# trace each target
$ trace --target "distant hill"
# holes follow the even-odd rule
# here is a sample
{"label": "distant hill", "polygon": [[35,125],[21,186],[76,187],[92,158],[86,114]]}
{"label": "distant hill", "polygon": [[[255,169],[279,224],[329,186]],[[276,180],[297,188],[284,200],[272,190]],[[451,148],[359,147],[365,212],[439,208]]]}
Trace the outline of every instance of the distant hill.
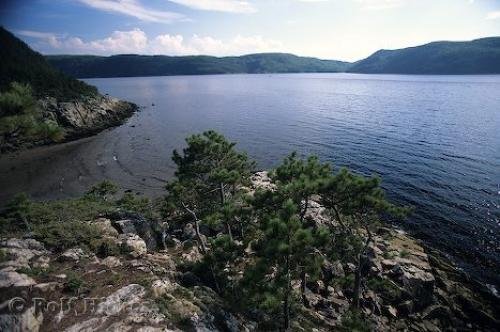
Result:
{"label": "distant hill", "polygon": [[32,87],[35,93],[38,97],[47,96],[55,97],[61,100],[66,100],[79,98],[83,95],[92,95],[97,93],[97,89],[85,83],[70,77],[51,66],[42,55],[32,50],[23,42],[17,38],[11,33],[2,27],[0,27],[0,91],[5,91],[13,80],[22,83],[29,83]]}
{"label": "distant hill", "polygon": [[296,56],[291,54],[277,53],[265,53],[241,56],[225,57],[201,56],[172,56],[118,55],[106,57],[79,55],[69,55],[45,56],[51,64],[69,75],[80,78],[105,77],[163,76],[171,75],[219,74],[242,73],[290,73],[313,72],[341,72],[346,71],[350,64],[345,62],[330,60],[322,60],[314,58]]}
{"label": "distant hill", "polygon": [[419,46],[395,50],[381,50],[377,52],[365,59],[355,63],[348,70],[349,72],[360,73],[405,74],[500,74],[500,37],[491,37],[465,42],[435,42]]}

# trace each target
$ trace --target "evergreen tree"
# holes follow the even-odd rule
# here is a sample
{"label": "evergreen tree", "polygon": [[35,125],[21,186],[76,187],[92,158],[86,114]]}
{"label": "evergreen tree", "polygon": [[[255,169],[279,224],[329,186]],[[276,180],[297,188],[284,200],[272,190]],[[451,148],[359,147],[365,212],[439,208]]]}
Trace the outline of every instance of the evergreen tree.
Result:
{"label": "evergreen tree", "polygon": [[297,206],[299,212],[300,220],[303,221],[308,209],[311,196],[318,193],[320,184],[331,176],[331,167],[327,164],[321,164],[316,156],[309,156],[307,160],[299,159],[296,152],[294,152],[285,158],[283,162],[271,175],[272,178],[277,185],[282,197],[291,198]]}
{"label": "evergreen tree", "polygon": [[0,150],[3,145],[11,140],[21,139],[28,140],[44,140],[59,141],[64,138],[64,131],[54,120],[44,120],[41,111],[33,94],[33,90],[29,84],[22,84],[17,82],[13,82],[9,85],[10,89],[4,92],[0,92]]}
{"label": "evergreen tree", "polygon": [[255,264],[246,270],[243,283],[249,289],[248,293],[251,301],[269,313],[276,314],[280,311],[283,317],[283,329],[288,330],[290,326],[290,312],[295,298],[292,287],[292,281],[301,278],[304,271],[308,271],[312,274],[318,273],[322,259],[317,249],[322,246],[327,236],[323,229],[313,229],[308,227],[300,221],[296,205],[293,200],[289,199],[283,203],[280,209],[268,215],[260,224],[261,236],[255,245],[256,255]]}
{"label": "evergreen tree", "polygon": [[354,287],[354,306],[358,308],[361,287],[368,263],[367,250],[372,240],[373,228],[377,227],[383,216],[391,215],[400,218],[405,216],[408,210],[404,208],[398,207],[390,203],[386,200],[384,191],[380,186],[380,179],[376,177],[368,178],[354,174],[344,168],[321,184],[320,192],[321,196],[320,203],[325,207],[331,211],[341,226],[340,239],[350,238],[354,237],[354,242],[363,242],[361,246],[355,246],[350,249],[356,249],[357,270],[356,268]]}
{"label": "evergreen tree", "polygon": [[248,183],[254,167],[254,163],[248,160],[247,155],[236,151],[235,144],[226,140],[224,136],[213,131],[207,131],[201,134],[193,135],[186,139],[187,145],[182,154],[175,150],[173,154],[173,160],[177,167],[175,174],[176,178],[167,185],[168,195],[167,199],[172,203],[177,210],[187,212],[193,219],[198,234],[199,232],[199,222],[204,219],[211,220],[213,224],[221,223],[225,225],[227,234],[232,238],[232,228],[237,218],[234,213],[236,206],[236,201],[239,197],[239,190],[241,186]]}

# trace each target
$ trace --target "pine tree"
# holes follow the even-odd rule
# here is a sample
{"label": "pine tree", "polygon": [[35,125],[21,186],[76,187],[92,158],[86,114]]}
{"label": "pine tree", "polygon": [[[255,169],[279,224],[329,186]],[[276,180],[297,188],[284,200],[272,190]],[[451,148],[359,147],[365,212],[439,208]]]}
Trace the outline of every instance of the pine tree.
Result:
{"label": "pine tree", "polygon": [[323,245],[324,241],[327,237],[323,229],[313,229],[308,227],[300,221],[296,205],[293,200],[289,199],[283,203],[280,209],[270,214],[260,222],[261,236],[255,246],[256,254],[256,260],[254,265],[248,268],[245,272],[244,284],[250,289],[249,295],[252,300],[268,312],[276,314],[280,307],[283,318],[283,329],[287,331],[290,327],[290,312],[295,298],[292,287],[292,281],[301,278],[304,271],[314,272],[319,270],[321,258],[317,248]]}
{"label": "pine tree", "polygon": [[178,212],[182,211],[188,214],[194,222],[202,251],[206,253],[206,244],[202,241],[199,231],[200,221],[206,219],[214,220],[225,225],[227,233],[232,237],[232,227],[234,219],[232,211],[240,186],[248,183],[255,164],[248,160],[247,155],[236,151],[235,144],[226,140],[224,136],[213,131],[208,131],[201,134],[193,135],[186,139],[187,147],[183,150],[182,154],[175,150],[172,158],[177,167],[174,180],[167,185],[167,199]]}
{"label": "pine tree", "polygon": [[368,263],[367,250],[373,238],[373,229],[381,221],[383,216],[390,215],[401,218],[405,216],[408,210],[404,208],[398,207],[390,203],[386,200],[384,191],[380,186],[380,179],[376,177],[368,178],[354,174],[343,167],[339,172],[322,183],[320,190],[321,197],[320,202],[323,206],[332,211],[332,213],[341,226],[341,237],[347,238],[353,237],[364,244],[356,247],[357,268],[355,273],[354,292],[353,302],[355,307],[359,307],[359,299],[361,287]]}
{"label": "pine tree", "polygon": [[318,158],[315,156],[308,157],[307,160],[298,159],[296,151],[284,159],[283,163],[270,175],[277,185],[282,197],[291,198],[297,206],[299,210],[300,221],[303,221],[308,210],[311,196],[318,193],[320,184],[331,176],[331,169],[329,165],[320,163]]}

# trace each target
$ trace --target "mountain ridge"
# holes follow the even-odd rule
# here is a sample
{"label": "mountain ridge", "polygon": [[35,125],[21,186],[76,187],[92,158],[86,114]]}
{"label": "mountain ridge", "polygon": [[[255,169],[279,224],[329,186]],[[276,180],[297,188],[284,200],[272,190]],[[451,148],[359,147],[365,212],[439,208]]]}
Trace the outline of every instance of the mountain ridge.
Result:
{"label": "mountain ridge", "polygon": [[286,53],[260,53],[241,56],[216,57],[204,55],[180,56],[123,54],[110,56],[76,55],[52,55],[46,57],[51,64],[70,75],[81,78],[100,77],[153,76],[182,75],[213,74],[254,73],[286,73],[309,72],[341,72],[346,70],[349,63],[335,60],[324,60],[308,57],[301,57]]}
{"label": "mountain ridge", "polygon": [[469,41],[436,41],[421,45],[406,48],[389,50],[383,49],[377,51],[368,57],[353,63],[348,70],[348,72],[356,73],[377,74],[439,74],[443,75],[450,74],[496,74],[500,73],[500,37],[486,37]]}
{"label": "mountain ridge", "polygon": [[159,55],[121,54],[109,56],[85,55],[46,55],[46,59],[54,66],[67,74],[80,78],[115,77],[188,75],[221,74],[252,73],[332,73],[340,72],[386,74],[500,74],[500,37],[486,37],[469,41],[435,41],[430,43],[399,49],[381,49],[364,59],[352,63],[344,61],[321,59],[313,57],[303,57],[288,53],[259,53],[236,56],[228,56],[220,57],[204,55],[173,56]]}

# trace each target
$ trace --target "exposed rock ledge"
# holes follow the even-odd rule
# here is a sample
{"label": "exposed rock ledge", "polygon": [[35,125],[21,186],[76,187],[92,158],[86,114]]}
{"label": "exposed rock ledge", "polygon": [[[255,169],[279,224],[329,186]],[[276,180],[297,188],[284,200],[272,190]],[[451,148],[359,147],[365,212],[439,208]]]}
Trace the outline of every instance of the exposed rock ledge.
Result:
{"label": "exposed rock ledge", "polygon": [[58,102],[53,98],[47,98],[39,102],[46,116],[57,122],[60,125],[66,129],[66,138],[71,139],[95,133],[109,127],[119,125],[127,118],[133,114],[138,108],[135,104],[107,96],[100,96],[71,102]]}
{"label": "exposed rock ledge", "polygon": [[[38,101],[44,119],[56,122],[64,131],[64,141],[70,141],[97,133],[107,128],[120,125],[138,109],[138,105],[107,96],[98,95],[91,97],[86,97],[78,100],[67,102],[58,102],[55,98],[49,97]],[[47,140],[27,141],[15,137],[12,141],[4,142],[0,149],[1,152],[12,152],[18,150],[53,143]]]}
{"label": "exposed rock ledge", "polygon": [[[119,254],[98,257],[77,247],[58,254],[46,249],[42,243],[30,238],[0,239],[0,247],[5,257],[0,263],[0,331],[232,331],[260,331],[258,324],[243,313],[234,310],[210,288],[203,284],[195,274],[182,268],[183,263],[201,260],[201,255],[193,243],[192,227],[186,226],[182,229],[169,229],[164,242],[167,248],[161,250],[155,238],[160,231],[140,216],[117,214],[91,221],[107,240],[125,249]],[[361,309],[371,322],[373,331],[403,331],[426,332],[453,331],[498,331],[500,312],[499,299],[471,281],[444,257],[402,232],[383,226],[375,236],[369,251],[369,277],[376,283],[366,286],[361,299]],[[319,280],[306,284],[306,304],[300,312],[301,321],[314,322],[315,328],[296,326],[296,331],[335,331],[351,305],[350,290],[337,282],[352,273],[353,265],[325,259]],[[255,174],[250,190],[260,187],[272,188],[273,184],[265,172]],[[310,211],[310,218],[319,224],[328,218],[317,202]],[[58,305],[63,298],[75,299],[71,307]],[[90,307],[84,307],[86,299],[96,299]],[[245,258],[251,257],[252,253],[245,251]]]}

